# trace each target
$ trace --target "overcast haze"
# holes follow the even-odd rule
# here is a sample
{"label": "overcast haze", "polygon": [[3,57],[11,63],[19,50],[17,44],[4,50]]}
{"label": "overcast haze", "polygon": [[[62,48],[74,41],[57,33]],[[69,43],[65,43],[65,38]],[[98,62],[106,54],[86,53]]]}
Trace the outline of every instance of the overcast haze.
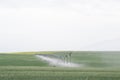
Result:
{"label": "overcast haze", "polygon": [[4,52],[23,51],[38,51],[53,50],[51,51],[58,50],[120,50],[120,1],[118,0],[0,0],[0,52]]}

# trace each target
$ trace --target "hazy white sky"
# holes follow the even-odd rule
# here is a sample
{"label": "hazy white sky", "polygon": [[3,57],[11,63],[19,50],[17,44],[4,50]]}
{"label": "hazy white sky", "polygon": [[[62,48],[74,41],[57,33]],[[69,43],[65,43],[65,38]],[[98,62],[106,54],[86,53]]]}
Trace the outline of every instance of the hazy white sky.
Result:
{"label": "hazy white sky", "polygon": [[[120,50],[120,41],[119,43],[120,37],[120,1],[118,0],[0,0],[0,52],[25,51],[31,51],[52,50],[117,50],[115,49]],[[103,49],[104,43],[101,47],[91,47],[89,46],[100,42],[106,43],[105,42],[103,41],[109,42],[105,40],[116,40],[111,42],[113,43],[111,44],[107,43],[110,45],[106,45]],[[113,45],[114,43],[115,47],[109,47]]]}

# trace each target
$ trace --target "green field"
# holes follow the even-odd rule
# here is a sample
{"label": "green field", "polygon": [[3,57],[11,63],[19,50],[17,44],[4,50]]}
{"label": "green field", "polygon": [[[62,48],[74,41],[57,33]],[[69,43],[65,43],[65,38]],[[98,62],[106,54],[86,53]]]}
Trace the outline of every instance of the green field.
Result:
{"label": "green field", "polygon": [[34,55],[39,54],[46,55],[52,57],[56,57],[62,59],[61,57],[65,55],[65,54],[69,54],[70,51],[64,52],[66,51],[55,52],[33,52],[29,54],[29,52],[19,53],[0,54],[0,80],[120,80],[120,52],[107,52],[83,51],[76,51],[72,52],[71,58],[71,62],[73,62],[79,64],[83,64],[86,66],[82,67],[72,68],[57,67],[49,65],[48,63],[42,60],[39,59]]}

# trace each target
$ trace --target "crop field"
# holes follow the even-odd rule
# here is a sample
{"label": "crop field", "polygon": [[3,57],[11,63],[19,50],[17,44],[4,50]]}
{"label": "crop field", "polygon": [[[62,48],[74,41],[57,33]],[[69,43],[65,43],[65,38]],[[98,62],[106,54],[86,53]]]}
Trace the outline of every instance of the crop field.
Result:
{"label": "crop field", "polygon": [[[55,52],[31,52],[29,55],[29,52],[19,53],[11,53],[7,54],[1,53],[0,56],[0,80],[120,80],[120,52],[106,52],[80,51],[61,51],[57,52],[53,51]],[[59,66],[62,64],[56,65],[51,65],[50,62],[53,58],[53,61],[58,59],[57,63],[53,63],[55,64],[59,63],[63,61],[64,61],[65,64],[67,64],[70,62],[71,62],[69,67],[63,66],[65,65]],[[72,66],[71,67],[72,63],[81,65],[78,67]],[[43,57],[40,58],[35,56],[38,55]]]}

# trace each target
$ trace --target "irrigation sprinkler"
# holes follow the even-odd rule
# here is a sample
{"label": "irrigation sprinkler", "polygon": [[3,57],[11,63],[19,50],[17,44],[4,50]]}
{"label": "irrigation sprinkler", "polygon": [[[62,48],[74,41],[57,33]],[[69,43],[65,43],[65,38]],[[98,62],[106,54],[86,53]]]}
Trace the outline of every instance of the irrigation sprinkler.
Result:
{"label": "irrigation sprinkler", "polygon": [[65,54],[65,63],[68,63],[68,56],[69,55]]}
{"label": "irrigation sprinkler", "polygon": [[71,60],[72,52],[68,53],[64,53],[63,58],[63,59],[65,63],[69,63],[70,62],[71,64]]}
{"label": "irrigation sprinkler", "polygon": [[69,62],[71,63],[72,52],[70,52],[69,55],[69,59],[70,61]]}
{"label": "irrigation sprinkler", "polygon": [[64,62],[64,63],[68,63],[68,56],[65,52],[63,56]]}

